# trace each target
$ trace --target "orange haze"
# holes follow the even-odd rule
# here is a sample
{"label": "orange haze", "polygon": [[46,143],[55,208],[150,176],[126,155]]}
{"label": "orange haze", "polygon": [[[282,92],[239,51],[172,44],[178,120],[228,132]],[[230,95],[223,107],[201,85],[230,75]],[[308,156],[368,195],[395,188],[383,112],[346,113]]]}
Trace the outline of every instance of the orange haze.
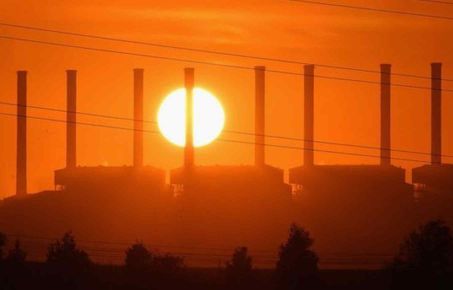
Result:
{"label": "orange haze", "polygon": [[[0,4],[0,22],[4,22],[182,46],[338,65],[361,67],[378,70],[380,63],[391,63],[393,71],[430,75],[430,62],[439,61],[444,63],[444,77],[453,79],[453,21],[376,13],[310,5],[283,0],[211,1],[85,1],[57,1],[57,5],[46,1],[24,1],[3,0]],[[132,69],[138,67],[145,68],[145,114],[147,119],[156,120],[157,107],[167,93],[183,85],[183,67],[195,66],[196,84],[209,90],[221,99],[226,111],[226,129],[252,131],[254,127],[254,80],[252,71],[216,67],[24,43],[0,39],[0,101],[15,102],[16,70],[29,70],[28,104],[65,109],[65,69],[79,70],[78,91],[78,109],[82,111],[131,117],[133,112]],[[316,84],[316,139],[321,140],[379,146],[379,87],[375,85],[317,79]],[[396,148],[428,152],[430,148],[429,139],[430,114],[429,91],[394,87],[392,98],[392,146]],[[53,187],[53,170],[65,166],[65,125],[30,119],[28,127],[29,193]],[[268,134],[303,137],[303,88],[302,77],[267,73],[266,130]],[[301,66],[259,61],[86,39],[0,27],[0,34],[111,49],[248,66],[263,65],[278,70],[303,71]],[[78,126],[78,165],[120,165],[132,163],[132,133],[128,131]],[[13,117],[0,116],[0,197],[14,194],[15,182],[16,123]],[[216,142],[197,151],[196,161],[201,164],[248,164],[253,162],[253,146]],[[167,169],[178,167],[182,161],[182,150],[164,140],[161,135],[147,134],[145,138],[145,163]],[[453,16],[453,7],[413,1],[386,1],[352,0],[346,3]],[[453,155],[453,95],[446,92],[443,98],[443,153]],[[284,169],[302,164],[302,152],[294,150],[267,148],[267,163]],[[377,163],[378,159],[317,153],[315,158],[317,163]],[[379,75],[317,68],[316,74],[379,81]],[[130,122],[81,117],[80,121],[127,127],[133,126]],[[315,145],[320,149],[356,152],[378,155],[378,151]],[[394,82],[429,87],[430,81],[395,77]],[[29,109],[30,115],[64,119],[65,114]],[[254,141],[251,137],[223,133],[223,138],[248,141]],[[301,143],[268,139],[269,143],[297,146]],[[427,156],[411,155],[398,153],[397,157],[429,160]],[[395,165],[410,168],[419,164],[394,160]],[[15,113],[15,108],[1,105],[0,112]],[[146,129],[157,130],[155,124],[146,124]],[[444,88],[453,89],[453,84],[444,81]]]}

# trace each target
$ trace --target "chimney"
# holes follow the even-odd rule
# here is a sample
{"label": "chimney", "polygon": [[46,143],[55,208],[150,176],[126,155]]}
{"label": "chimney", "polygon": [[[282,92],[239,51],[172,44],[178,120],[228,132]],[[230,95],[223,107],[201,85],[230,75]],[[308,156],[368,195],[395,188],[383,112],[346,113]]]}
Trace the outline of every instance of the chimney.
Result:
{"label": "chimney", "polygon": [[185,68],[184,72],[185,74],[186,103],[186,110],[185,131],[186,135],[185,136],[186,141],[184,155],[185,153],[184,164],[185,168],[188,169],[192,168],[194,165],[194,156],[193,133],[193,99],[194,77],[194,68]]}
{"label": "chimney", "polygon": [[256,66],[255,69],[255,166],[265,166],[265,135],[264,137],[265,131],[265,66]]}
{"label": "chimney", "polygon": [[314,65],[305,65],[304,68],[304,166],[314,166],[314,102]]}
{"label": "chimney", "polygon": [[441,63],[431,63],[431,118],[431,164],[436,165],[441,165],[441,89],[442,91],[441,82]]}
{"label": "chimney", "polygon": [[16,175],[16,195],[25,195],[27,192],[27,152],[26,148],[27,144],[27,124],[26,120],[27,112],[27,71],[18,71],[17,74],[17,152]]}
{"label": "chimney", "polygon": [[143,167],[143,96],[144,88],[143,90],[144,76],[144,69],[134,69],[134,127],[133,162],[133,167]]}
{"label": "chimney", "polygon": [[391,64],[381,64],[381,129],[381,145],[380,164],[383,166],[387,166],[391,165]]}
{"label": "chimney", "polygon": [[76,114],[77,109],[76,105],[77,87],[77,70],[66,70],[67,78],[67,109],[66,142],[66,168],[76,168]]}

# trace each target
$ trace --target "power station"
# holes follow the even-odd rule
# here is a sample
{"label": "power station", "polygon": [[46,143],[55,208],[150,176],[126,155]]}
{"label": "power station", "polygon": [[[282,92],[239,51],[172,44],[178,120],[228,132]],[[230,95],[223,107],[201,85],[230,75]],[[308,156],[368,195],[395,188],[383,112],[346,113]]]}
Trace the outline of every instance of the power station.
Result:
{"label": "power station", "polygon": [[[72,196],[70,201],[60,201],[65,206],[72,206],[78,195],[84,197],[78,204],[102,207],[110,198],[116,201],[108,202],[119,230],[104,233],[110,238],[123,231],[130,235],[151,228],[160,234],[160,241],[170,240],[182,245],[213,246],[219,244],[219,237],[226,237],[220,241],[226,247],[244,244],[252,247],[276,248],[287,234],[288,225],[294,221],[302,224],[314,233],[321,254],[334,246],[345,251],[368,251],[362,245],[366,244],[370,249],[391,250],[407,232],[423,219],[449,213],[453,190],[453,164],[442,164],[441,133],[441,64],[433,62],[431,99],[432,105],[432,164],[413,169],[413,184],[423,191],[422,198],[414,199],[414,186],[405,181],[405,170],[391,164],[391,64],[381,64],[380,93],[370,97],[380,97],[380,163],[375,165],[316,165],[315,99],[315,65],[304,65],[304,117],[304,150],[301,159],[303,165],[289,169],[289,183],[284,182],[284,170],[266,164],[265,151],[266,67],[256,65],[254,72],[255,114],[254,164],[238,166],[197,166],[197,153],[193,143],[193,92],[196,82],[195,69],[184,68],[184,83],[186,94],[185,148],[181,167],[171,170],[167,185],[164,170],[143,164],[143,137],[144,69],[134,69],[132,94],[134,105],[134,120],[132,166],[77,166],[77,70],[67,70],[66,151],[66,167],[55,171],[54,180],[56,191],[27,195],[27,71],[17,72],[17,175],[16,198],[9,198],[0,203],[0,217],[4,206],[21,201],[27,209],[26,200],[34,200],[33,206],[47,208],[52,204],[49,200]],[[82,231],[98,233],[83,220]],[[10,220],[12,229],[25,229],[16,220]],[[29,223],[37,222],[43,217],[41,208],[37,211],[38,218],[30,218]],[[133,220],[141,226],[134,227],[124,224],[126,220]],[[88,200],[97,196],[103,197],[94,204]],[[150,205],[149,209],[140,207],[141,200],[147,200],[143,204]],[[120,211],[127,201],[129,210]],[[134,218],[124,218],[120,214],[134,216]],[[33,230],[40,229],[35,224]],[[355,241],[349,239],[353,234]],[[78,218],[68,217],[71,221]]]}
{"label": "power station", "polygon": [[423,166],[413,169],[412,173],[413,179],[413,183],[422,185],[430,191],[451,193],[453,189],[453,164],[448,164],[442,163],[442,136],[441,132],[442,126],[441,118],[442,104],[442,63],[432,63],[431,78],[432,85],[431,100],[431,164]]}
{"label": "power station", "polygon": [[67,121],[66,156],[66,168],[55,171],[55,175],[54,182],[56,187],[63,190],[100,192],[108,191],[153,193],[163,191],[165,187],[165,171],[149,166],[143,166],[143,91],[144,73],[143,69],[135,69],[133,74],[134,86],[133,90],[134,102],[133,166],[123,166],[111,167],[113,166],[81,167],[77,166],[76,155],[76,135],[77,113],[76,103],[77,93],[77,72],[74,70],[67,70]]}
{"label": "power station", "polygon": [[[236,192],[248,191],[250,195],[257,191],[264,195],[267,192],[284,196],[289,199],[291,193],[290,186],[284,183],[283,170],[267,165],[265,159],[265,81],[265,67],[255,67],[255,160],[254,165],[246,166],[196,166],[193,145],[191,145],[193,128],[192,127],[191,107],[187,105],[186,136],[187,144],[185,150],[184,167],[172,170],[170,174],[170,183],[179,188],[183,188],[185,192],[194,192],[189,195],[198,194],[212,190],[217,194],[222,193],[227,195]],[[188,92],[188,99],[190,104],[190,92],[193,88],[194,79],[193,70],[186,70],[186,88]]]}
{"label": "power station", "polygon": [[[303,154],[303,166],[289,169],[289,180],[300,192],[300,219],[309,222],[315,234],[327,237],[326,244],[330,241],[334,241],[343,248],[351,250],[360,245],[368,245],[371,252],[373,248],[384,248],[380,245],[373,244],[385,235],[390,236],[396,241],[401,233],[415,225],[416,221],[412,220],[415,215],[412,185],[405,183],[405,170],[391,165],[391,64],[381,64],[380,104],[381,128],[380,165],[316,165],[314,158],[314,140],[316,140],[314,125],[314,103],[315,99],[314,86],[314,65],[306,65],[304,71],[304,126],[305,150]],[[354,243],[345,237],[354,236]]]}
{"label": "power station", "polygon": [[[314,89],[315,71],[314,65],[304,65],[304,143],[303,166],[289,169],[289,183],[306,189],[322,187],[327,184],[321,180],[331,178],[332,183],[327,183],[336,188],[344,186],[350,187],[367,186],[367,191],[380,186],[409,189],[405,181],[405,170],[391,165],[390,99],[391,95],[391,64],[382,64],[381,69],[381,90],[380,94],[381,104],[381,152],[380,165],[316,165],[314,158],[315,147],[314,112],[315,93]],[[117,178],[119,183],[126,182],[127,176],[142,176],[152,180],[158,188],[163,188],[165,183],[165,171],[143,165],[143,93],[144,69],[134,69],[133,74],[134,85],[133,92],[134,107],[133,166],[113,167],[77,167],[76,133],[77,115],[77,70],[67,70],[67,91],[66,168],[55,171],[55,184],[58,188],[69,189],[76,184],[94,186],[98,183],[102,188],[103,178]],[[452,181],[449,177],[452,172],[452,165],[442,163],[441,136],[441,63],[432,63],[431,120],[431,164],[413,169],[413,184],[425,185],[431,190],[453,190]],[[288,191],[288,185],[283,183],[283,170],[272,167],[265,163],[265,67],[258,65],[255,69],[255,162],[253,166],[239,169],[239,176],[254,182],[261,173],[270,177],[266,180],[274,184],[279,184],[280,190]],[[188,177],[191,176],[191,183],[198,179],[203,180],[203,175],[210,171],[211,167],[197,167],[195,163],[195,151],[192,134],[193,128],[191,110],[191,93],[195,83],[193,68],[186,68],[185,73],[185,81],[188,103],[186,118],[186,145],[184,151],[184,167],[170,171],[170,184],[187,187]],[[27,191],[27,119],[27,71],[17,71],[17,170],[16,195],[24,195]],[[222,179],[222,170],[231,170],[231,166],[215,166],[211,169],[217,172],[216,178]]]}

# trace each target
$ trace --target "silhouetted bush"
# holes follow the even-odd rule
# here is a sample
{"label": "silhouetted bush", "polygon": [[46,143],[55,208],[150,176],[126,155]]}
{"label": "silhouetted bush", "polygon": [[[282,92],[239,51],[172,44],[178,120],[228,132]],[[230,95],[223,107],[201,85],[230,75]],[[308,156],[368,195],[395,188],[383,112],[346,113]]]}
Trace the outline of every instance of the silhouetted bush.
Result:
{"label": "silhouetted bush", "polygon": [[27,255],[25,251],[21,248],[19,240],[16,240],[14,247],[10,249],[5,259],[5,263],[10,266],[17,267],[24,267],[25,265],[26,257]]}
{"label": "silhouetted bush", "polygon": [[6,243],[7,239],[6,235],[0,232],[0,259],[3,259],[3,249]]}
{"label": "silhouetted bush", "polygon": [[152,260],[153,258],[151,252],[147,249],[143,243],[136,243],[126,250],[125,265],[127,270],[134,272],[138,272],[149,271],[151,267]]}
{"label": "silhouetted bush", "polygon": [[164,282],[166,283],[162,286],[168,287],[180,280],[183,267],[184,269],[183,259],[179,257],[167,254],[163,255],[157,255],[148,250],[143,243],[135,243],[126,250],[125,265],[126,275],[128,283],[128,288],[138,289],[147,288],[145,289],[156,287],[156,284]]}
{"label": "silhouetted bush", "polygon": [[248,251],[247,247],[237,247],[233,253],[231,261],[226,263],[226,273],[227,285],[231,287],[236,288],[246,287],[250,285],[252,279],[251,275],[252,269],[252,258],[248,255]]}
{"label": "silhouetted bush", "polygon": [[453,238],[449,227],[442,221],[437,220],[429,222],[410,234],[408,238],[402,243],[399,254],[396,257],[391,267],[392,275],[392,285],[394,289],[453,289]]}
{"label": "silhouetted bush", "polygon": [[29,271],[28,267],[26,263],[26,252],[22,249],[18,240],[16,240],[14,247],[8,251],[8,252],[3,263],[4,278],[3,281],[3,289],[28,289],[30,285],[28,285],[28,281],[26,281],[29,276]]}
{"label": "silhouetted bush", "polygon": [[310,249],[313,244],[313,239],[311,239],[308,232],[302,228],[294,224],[290,228],[289,238],[285,244],[281,245],[279,255],[279,259],[276,266],[276,272],[278,285],[283,289],[318,289],[320,286],[318,263],[318,258],[315,252]]}
{"label": "silhouetted bush", "polygon": [[61,240],[58,240],[49,245],[47,256],[48,275],[50,275],[48,283],[50,283],[49,287],[53,288],[68,289],[83,289],[83,285],[87,284],[91,274],[92,268],[92,264],[86,252],[77,248],[74,236],[69,232],[64,234]]}
{"label": "silhouetted bush", "polygon": [[170,276],[180,275],[185,267],[183,258],[178,256],[174,256],[170,254],[165,254],[161,255],[155,255],[152,264],[152,268],[155,273]]}
{"label": "silhouetted bush", "polygon": [[58,240],[53,243],[49,245],[47,257],[47,263],[60,266],[61,267],[75,269],[83,269],[87,268],[92,264],[86,252],[77,248],[74,236],[69,231],[63,235],[62,240]]}

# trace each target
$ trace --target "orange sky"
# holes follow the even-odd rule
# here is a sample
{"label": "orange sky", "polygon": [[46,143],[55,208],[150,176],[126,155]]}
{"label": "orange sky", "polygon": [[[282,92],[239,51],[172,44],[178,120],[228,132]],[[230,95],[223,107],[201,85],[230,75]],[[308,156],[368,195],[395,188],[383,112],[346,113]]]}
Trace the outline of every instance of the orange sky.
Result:
{"label": "orange sky", "polygon": [[[175,45],[298,60],[308,62],[361,67],[378,70],[380,63],[392,63],[394,72],[429,75],[431,61],[444,62],[444,77],[453,79],[453,21],[384,14],[310,5],[283,0],[227,1],[61,1],[54,5],[48,1],[15,1],[3,0],[0,4],[0,21],[5,22]],[[183,68],[189,64],[47,46],[0,40],[0,97],[2,101],[15,102],[16,70],[25,69],[29,71],[29,104],[65,109],[65,70],[71,68],[79,70],[78,97],[78,110],[83,111],[132,117],[132,69],[139,66],[145,68],[145,119],[155,120],[157,107],[167,93],[183,85]],[[319,140],[379,146],[379,86],[330,80],[316,80],[315,102],[316,124],[315,138]],[[208,89],[219,97],[226,110],[226,129],[251,131],[254,127],[253,116],[253,72],[194,64],[197,85]],[[429,152],[430,114],[429,91],[400,88],[392,88],[392,144],[394,148]],[[53,188],[53,170],[64,167],[65,157],[65,124],[30,120],[28,127],[29,192]],[[302,138],[303,118],[302,77],[267,73],[266,133]],[[78,165],[123,165],[132,163],[132,132],[78,126]],[[265,65],[269,68],[301,72],[300,66],[154,48],[0,27],[0,34],[151,54],[249,66]],[[16,119],[0,115],[0,197],[11,195],[15,189]],[[197,151],[196,161],[200,164],[250,164],[253,160],[253,146],[216,142]],[[169,143],[160,135],[146,134],[145,139],[145,163],[167,169],[179,166],[182,161],[182,150]],[[345,3],[453,16],[453,6],[415,1],[343,1]],[[443,95],[443,153],[453,155],[453,92]],[[267,148],[267,163],[286,169],[302,164],[301,151]],[[316,153],[316,163],[377,163],[378,159]],[[379,75],[317,68],[316,74],[379,81]],[[131,122],[81,117],[79,121],[130,127]],[[323,145],[315,145],[319,149],[355,152],[378,155],[379,151],[361,150]],[[29,109],[28,115],[65,119],[64,114]],[[430,81],[394,77],[395,82],[429,87]],[[268,139],[269,143],[294,146],[303,145],[296,142]],[[394,153],[398,158],[429,159],[425,156]],[[251,141],[248,137],[224,133],[223,138]],[[395,161],[394,164],[410,168],[417,163]],[[0,112],[15,112],[15,108],[0,105]],[[444,88],[453,89],[453,84],[444,81]],[[154,130],[156,126],[148,123],[145,129]]]}

